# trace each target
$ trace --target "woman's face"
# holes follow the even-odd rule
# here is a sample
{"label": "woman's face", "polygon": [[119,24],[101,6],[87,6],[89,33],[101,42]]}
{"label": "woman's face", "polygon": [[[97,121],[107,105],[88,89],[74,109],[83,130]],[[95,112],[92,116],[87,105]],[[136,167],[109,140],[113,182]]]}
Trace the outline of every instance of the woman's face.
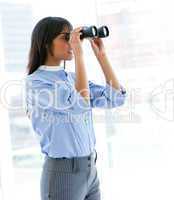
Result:
{"label": "woman's face", "polygon": [[73,56],[72,50],[70,44],[68,40],[68,38],[70,31],[69,32],[68,28],[64,28],[64,30],[53,40],[52,45],[52,51],[54,56],[54,60],[70,60],[74,57]]}

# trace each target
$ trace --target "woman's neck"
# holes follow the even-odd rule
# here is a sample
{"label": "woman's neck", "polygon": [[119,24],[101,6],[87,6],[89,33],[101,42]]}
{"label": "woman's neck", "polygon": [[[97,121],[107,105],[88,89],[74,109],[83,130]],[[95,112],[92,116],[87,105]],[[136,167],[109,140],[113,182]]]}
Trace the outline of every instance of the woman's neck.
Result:
{"label": "woman's neck", "polygon": [[44,65],[51,66],[60,66],[61,62],[61,60],[59,60],[47,59],[45,63],[44,64]]}

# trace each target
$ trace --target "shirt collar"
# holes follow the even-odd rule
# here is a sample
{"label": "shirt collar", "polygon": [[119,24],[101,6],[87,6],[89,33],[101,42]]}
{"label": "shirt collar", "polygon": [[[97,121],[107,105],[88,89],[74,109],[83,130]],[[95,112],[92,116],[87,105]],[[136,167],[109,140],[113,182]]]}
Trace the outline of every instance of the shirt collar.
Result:
{"label": "shirt collar", "polygon": [[64,70],[64,67],[59,65],[55,66],[42,65],[38,68],[41,70],[52,71],[57,71]]}

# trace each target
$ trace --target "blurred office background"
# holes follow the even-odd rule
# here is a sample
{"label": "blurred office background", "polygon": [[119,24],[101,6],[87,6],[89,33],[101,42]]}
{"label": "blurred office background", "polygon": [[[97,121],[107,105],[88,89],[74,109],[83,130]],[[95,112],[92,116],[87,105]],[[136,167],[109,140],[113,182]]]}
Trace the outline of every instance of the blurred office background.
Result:
{"label": "blurred office background", "polygon": [[[23,79],[25,74],[30,42],[31,32],[35,24],[42,18],[48,16],[61,16],[67,18],[75,27],[83,25],[108,25],[110,32],[110,37],[103,39],[106,50],[113,68],[120,82],[127,90],[127,100],[123,106],[109,110],[94,109],[93,113],[97,143],[96,147],[98,154],[97,166],[103,200],[155,200],[174,199],[173,189],[174,185],[174,98],[174,28],[172,21],[174,16],[173,11],[172,0],[117,0],[59,1],[9,0],[0,0],[0,121],[0,200],[8,200],[12,199],[19,200],[40,200],[40,178],[43,160],[37,138],[24,111],[23,98]],[[84,44],[85,52],[85,61],[89,79],[104,85],[104,77],[87,40]],[[66,71],[74,71],[74,62],[66,62]]]}

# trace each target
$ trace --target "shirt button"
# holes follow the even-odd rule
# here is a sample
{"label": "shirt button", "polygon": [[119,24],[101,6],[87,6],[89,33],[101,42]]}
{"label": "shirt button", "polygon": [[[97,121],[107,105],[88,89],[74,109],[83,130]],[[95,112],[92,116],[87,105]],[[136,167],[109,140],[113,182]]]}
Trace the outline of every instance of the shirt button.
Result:
{"label": "shirt button", "polygon": [[90,160],[90,157],[88,157],[88,160]]}
{"label": "shirt button", "polygon": [[88,164],[88,167],[91,167],[91,164]]}

